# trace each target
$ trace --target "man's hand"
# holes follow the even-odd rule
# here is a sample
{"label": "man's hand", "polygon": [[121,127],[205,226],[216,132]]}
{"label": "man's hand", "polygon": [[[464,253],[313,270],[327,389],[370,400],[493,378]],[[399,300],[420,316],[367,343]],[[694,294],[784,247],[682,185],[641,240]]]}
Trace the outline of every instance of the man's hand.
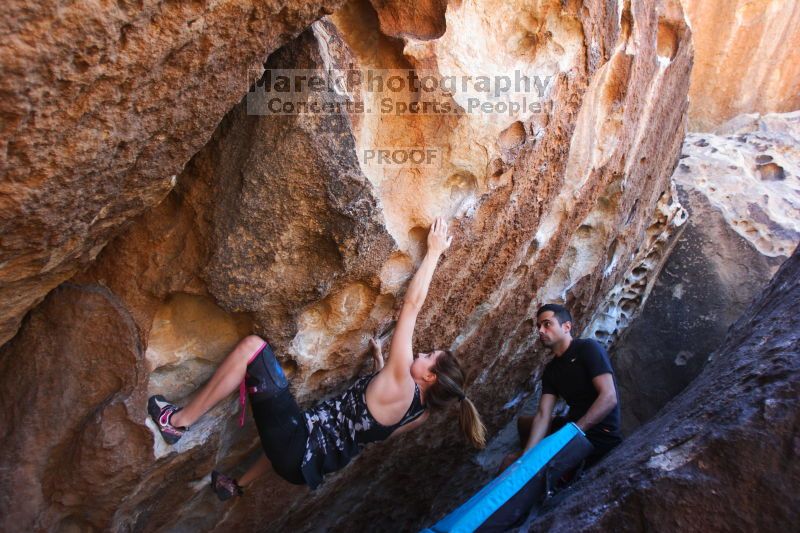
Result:
{"label": "man's hand", "polygon": [[384,360],[382,355],[382,351],[380,342],[376,337],[372,337],[369,342],[370,346],[372,350],[372,354],[374,365],[374,371],[379,372],[384,366]]}

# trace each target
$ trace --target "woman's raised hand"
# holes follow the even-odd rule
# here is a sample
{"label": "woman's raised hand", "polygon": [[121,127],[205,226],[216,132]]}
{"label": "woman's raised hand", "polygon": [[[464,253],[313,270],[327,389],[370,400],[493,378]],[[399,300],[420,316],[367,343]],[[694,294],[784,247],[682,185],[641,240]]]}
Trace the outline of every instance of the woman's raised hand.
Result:
{"label": "woman's raised hand", "polygon": [[448,226],[443,217],[437,217],[430,229],[427,239],[428,253],[440,254],[450,246],[452,240],[452,236],[448,236]]}

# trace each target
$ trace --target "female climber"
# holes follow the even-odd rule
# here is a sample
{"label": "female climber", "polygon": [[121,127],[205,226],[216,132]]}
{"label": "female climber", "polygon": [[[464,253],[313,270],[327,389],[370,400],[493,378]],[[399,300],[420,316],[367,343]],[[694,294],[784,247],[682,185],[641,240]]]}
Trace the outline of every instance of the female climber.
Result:
{"label": "female climber", "polygon": [[408,287],[390,346],[388,360],[383,367],[378,343],[372,342],[376,352],[376,372],[358,379],[343,393],[303,411],[297,405],[285,376],[268,343],[256,335],[246,336],[226,358],[212,377],[183,409],[166,401],[162,395],[149,398],[148,411],[167,444],[175,444],[193,423],[217,403],[239,388],[240,400],[244,404],[244,390],[248,392],[256,425],[265,454],[238,480],[213,471],[211,487],[222,501],[242,494],[243,490],[270,467],[289,483],[309,485],[313,490],[321,483],[324,475],[342,469],[366,445],[418,427],[426,421],[430,411],[440,410],[453,401],[459,400],[459,421],[461,429],[474,446],[481,448],[485,445],[485,429],[473,404],[464,394],[465,376],[458,361],[450,351],[441,350],[413,355],[412,338],[417,316],[424,302],[439,256],[450,246],[447,223],[441,218],[435,221],[428,234],[426,255]]}

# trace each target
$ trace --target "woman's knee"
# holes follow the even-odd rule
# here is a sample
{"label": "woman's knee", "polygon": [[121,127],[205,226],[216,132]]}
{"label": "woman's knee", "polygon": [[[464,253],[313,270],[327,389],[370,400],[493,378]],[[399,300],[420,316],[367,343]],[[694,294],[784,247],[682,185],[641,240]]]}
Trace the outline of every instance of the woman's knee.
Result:
{"label": "woman's knee", "polygon": [[264,345],[266,341],[258,335],[249,335],[240,340],[238,345],[243,357],[248,359]]}

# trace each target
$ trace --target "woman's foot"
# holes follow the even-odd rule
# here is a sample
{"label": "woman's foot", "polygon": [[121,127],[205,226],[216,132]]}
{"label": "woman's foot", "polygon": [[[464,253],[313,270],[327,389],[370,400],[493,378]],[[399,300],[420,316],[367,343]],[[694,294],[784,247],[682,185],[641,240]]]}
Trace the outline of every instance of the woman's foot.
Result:
{"label": "woman's foot", "polygon": [[221,501],[225,501],[235,496],[240,496],[244,493],[242,487],[238,485],[237,481],[233,478],[228,477],[216,471],[212,471],[212,478],[211,487],[217,496]]}
{"label": "woman's foot", "polygon": [[162,437],[166,443],[172,445],[177,442],[188,428],[174,426],[170,423],[172,415],[180,410],[180,408],[166,401],[164,397],[160,395],[149,397],[148,404],[148,413],[158,428]]}

